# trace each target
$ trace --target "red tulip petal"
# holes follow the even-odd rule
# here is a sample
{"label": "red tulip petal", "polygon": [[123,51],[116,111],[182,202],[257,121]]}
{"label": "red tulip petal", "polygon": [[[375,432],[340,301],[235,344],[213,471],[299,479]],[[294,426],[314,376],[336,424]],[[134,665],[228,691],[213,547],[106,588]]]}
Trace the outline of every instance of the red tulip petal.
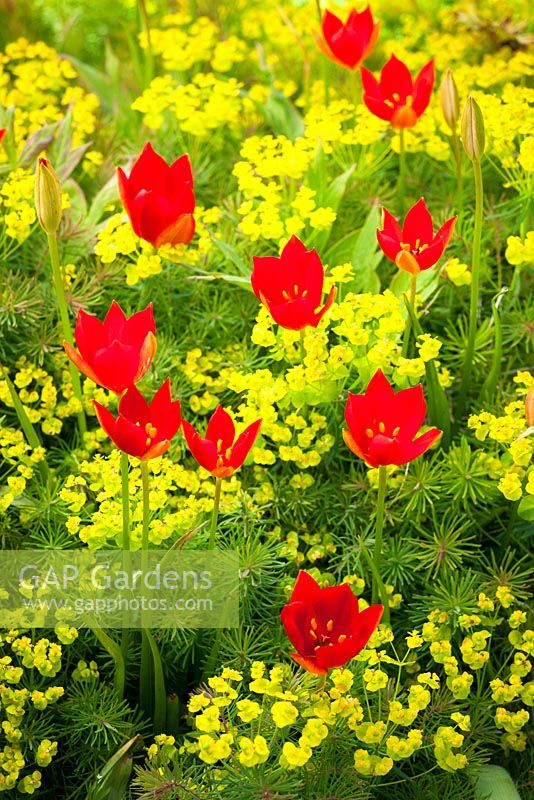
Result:
{"label": "red tulip petal", "polygon": [[402,229],[396,218],[385,208],[382,208],[383,216],[382,233],[394,239],[396,239],[399,245],[402,240]]}
{"label": "red tulip petal", "polygon": [[436,428],[432,428],[411,442],[402,442],[402,460],[395,462],[399,465],[414,460],[426,452],[441,436],[443,432]]}
{"label": "red tulip petal", "polygon": [[98,377],[92,368],[70,344],[64,340],[63,345],[68,357],[75,366],[88,378],[98,385],[101,385]]}
{"label": "red tulip petal", "polygon": [[155,325],[152,302],[144,309],[135,313],[125,321],[124,325],[123,338],[129,344],[141,347],[145,339],[148,332],[156,333],[156,329]]}
{"label": "red tulip petal", "polygon": [[132,382],[135,383],[139,381],[146,373],[155,355],[157,347],[157,343],[156,338],[152,332],[149,332],[146,337],[139,352],[138,363],[138,368]]}
{"label": "red tulip petal", "polygon": [[306,670],[314,674],[323,675],[328,674],[328,669],[319,666],[314,659],[303,657],[296,653],[290,653],[291,657],[301,666]]}
{"label": "red tulip petal", "polygon": [[159,441],[154,444],[141,456],[141,460],[148,460],[159,457],[169,450],[170,446],[170,440],[164,439]]}
{"label": "red tulip petal", "polygon": [[170,381],[168,378],[158,390],[154,396],[150,404],[150,420],[158,432],[158,437],[170,440],[175,436],[181,425],[181,410],[179,400],[171,401]]}
{"label": "red tulip petal", "polygon": [[190,423],[182,419],[182,428],[186,442],[191,453],[199,465],[211,472],[217,467],[217,448],[215,443],[206,439],[202,439]]}
{"label": "red tulip petal", "polygon": [[440,239],[436,238],[433,244],[426,248],[421,252],[414,256],[421,271],[428,269],[436,264],[441,257],[444,251],[444,242]]}
{"label": "red tulip petal", "polygon": [[[424,397],[422,384],[418,384],[417,386],[405,389],[396,393],[394,401],[395,426],[400,428],[399,437],[412,439],[419,430],[424,421],[426,413],[426,403]],[[392,432],[388,430],[388,435]]]}
{"label": "red tulip petal", "polygon": [[274,321],[283,327],[290,330],[300,330],[307,326],[316,326],[315,306],[306,298],[301,298],[291,301],[287,301],[280,304],[269,304],[268,307]]}
{"label": "red tulip petal", "polygon": [[116,172],[119,192],[120,197],[124,208],[127,213],[130,214],[130,207],[131,199],[129,190],[128,179],[123,169],[119,167]]}
{"label": "red tulip petal", "polygon": [[454,217],[446,221],[441,227],[436,234],[435,240],[441,239],[444,245],[444,249],[446,248],[452,237],[457,219],[457,216]]}
{"label": "red tulip petal", "polygon": [[320,321],[326,313],[330,308],[334,302],[337,294],[337,289],[334,285],[330,290],[329,294],[325,303],[322,309],[317,312],[316,311],[314,327],[318,325]]}
{"label": "red tulip petal", "polygon": [[148,437],[146,431],[125,417],[120,413],[116,421],[113,439],[118,448],[132,456],[141,459],[145,456],[150,446]]}
{"label": "red tulip petal", "polygon": [[118,408],[119,414],[134,424],[138,423],[144,431],[145,426],[150,422],[150,414],[149,407],[145,399],[135,385],[131,385],[120,399]]}
{"label": "red tulip petal", "polygon": [[115,429],[117,420],[109,410],[96,401],[93,401],[93,405],[95,409],[96,415],[100,425],[109,437],[115,442]]}
{"label": "red tulip petal", "polygon": [[429,104],[433,89],[435,77],[434,70],[434,62],[432,58],[419,72],[415,80],[413,90],[413,102],[412,107],[419,117],[425,111]]}
{"label": "red tulip petal", "polygon": [[395,55],[391,55],[381,71],[380,84],[381,91],[384,98],[392,98],[393,94],[398,94],[402,105],[405,101],[407,96],[413,94],[413,84],[411,74],[407,66],[399,59]]}
{"label": "red tulip petal", "polygon": [[96,316],[90,314],[79,308],[77,316],[74,334],[76,343],[80,352],[85,359],[90,359],[92,354],[97,350],[108,344],[108,337],[106,329],[104,325]]}
{"label": "red tulip petal", "polygon": [[400,245],[398,240],[383,232],[384,231],[377,230],[377,240],[383,252],[391,261],[395,262],[396,257],[400,250]]}
{"label": "red tulip petal", "polygon": [[235,437],[235,428],[233,420],[230,414],[220,405],[218,405],[208,423],[206,431],[206,439],[215,443],[220,442],[220,450],[225,450],[229,448],[233,445]]}
{"label": "red tulip petal", "polygon": [[358,601],[347,582],[340,585],[330,586],[322,589],[319,595],[313,600],[313,607],[317,618],[319,622],[319,629],[326,628],[329,621],[333,622],[332,634],[341,633],[350,634],[349,628],[352,617],[358,613]]}
{"label": "red tulip petal", "polygon": [[[414,249],[423,244],[430,244],[433,240],[433,225],[432,218],[423,198],[420,198],[409,210],[405,218],[403,228],[403,241],[410,244],[410,248]],[[416,244],[419,239],[419,245]]]}
{"label": "red tulip petal", "polygon": [[268,302],[275,302],[280,303],[284,301],[282,293],[285,287],[283,279],[281,279],[281,263],[279,258],[273,256],[261,257],[254,256],[253,259],[253,271],[251,277],[251,282],[252,288],[257,298],[263,303],[262,296]]}
{"label": "red tulip petal", "polygon": [[165,228],[155,237],[154,246],[158,248],[166,244],[174,246],[180,244],[188,244],[192,239],[194,235],[196,225],[194,217],[190,214],[181,214],[178,218]]}
{"label": "red tulip petal", "polygon": [[322,590],[319,585],[311,575],[304,570],[300,570],[297,577],[293,590],[290,601],[292,603],[296,602],[311,603],[319,596]]}
{"label": "red tulip petal", "polygon": [[355,455],[363,460],[367,463],[369,463],[367,453],[363,449],[358,443],[356,439],[347,429],[343,429],[342,434],[344,441],[347,446]]}
{"label": "red tulip petal", "polygon": [[364,103],[370,112],[380,119],[391,122],[395,110],[390,105],[386,105],[384,101],[364,93],[362,98]]}
{"label": "red tulip petal", "polygon": [[108,340],[110,344],[116,339],[121,339],[126,321],[126,317],[120,305],[114,300],[112,302],[104,320],[103,326],[107,334]]}
{"label": "red tulip petal", "polygon": [[360,71],[364,93],[368,100],[372,98],[383,103],[383,97],[379,82],[377,80],[371,71],[364,67],[361,67]]}
{"label": "red tulip petal", "polygon": [[229,460],[234,470],[238,469],[244,462],[254,444],[260,429],[262,422],[261,418],[250,425],[240,434],[232,448]]}
{"label": "red tulip petal", "polygon": [[128,189],[130,197],[135,197],[143,190],[149,190],[162,195],[166,195],[170,189],[170,181],[171,173],[170,168],[165,159],[154,150],[150,142],[147,142],[141,154],[134,164],[128,180],[129,184]]}
{"label": "red tulip petal", "polygon": [[171,189],[184,184],[193,184],[193,178],[191,165],[189,155],[185,153],[174,161],[170,168],[171,178]]}
{"label": "red tulip petal", "polygon": [[326,10],[323,16],[322,27],[323,34],[326,40],[329,44],[332,37],[342,30],[343,26],[341,19],[334,14],[327,10]]}
{"label": "red tulip petal", "polygon": [[359,613],[355,622],[355,629],[353,630],[352,637],[354,641],[358,646],[356,654],[362,650],[367,644],[371,636],[378,626],[384,610],[384,606],[380,604],[376,604],[368,607]]}
{"label": "red tulip petal", "polygon": [[310,608],[307,603],[297,602],[291,602],[283,607],[280,614],[282,624],[286,634],[291,643],[301,655],[313,655],[314,650],[313,645],[313,641],[309,633],[310,625]]}
{"label": "red tulip petal", "polygon": [[99,384],[119,394],[129,387],[133,383],[139,364],[139,353],[136,349],[115,340],[112,344],[98,351],[93,355],[91,366],[98,379]]}

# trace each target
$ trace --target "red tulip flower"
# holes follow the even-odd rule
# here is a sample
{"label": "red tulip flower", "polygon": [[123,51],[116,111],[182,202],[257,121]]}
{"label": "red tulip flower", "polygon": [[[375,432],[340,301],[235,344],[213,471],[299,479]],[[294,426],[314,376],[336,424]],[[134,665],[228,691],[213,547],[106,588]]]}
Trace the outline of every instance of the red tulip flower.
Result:
{"label": "red tulip flower", "polygon": [[383,228],[377,231],[377,238],[380,246],[386,256],[400,268],[413,274],[417,274],[435,265],[442,255],[452,236],[457,218],[457,215],[446,221],[435,235],[433,229],[433,221],[423,197],[407,213],[402,228],[389,211],[384,208],[383,217]]}
{"label": "red tulip flower", "polygon": [[263,420],[257,420],[246,428],[236,439],[234,422],[229,414],[219,405],[209,420],[205,438],[202,438],[188,422],[183,421],[183,432],[189,449],[196,461],[216,478],[225,478],[231,476],[235,470],[241,467],[253,445]]}
{"label": "red tulip flower", "polygon": [[434,61],[430,61],[421,69],[414,81],[407,66],[393,55],[392,55],[381,71],[379,82],[367,68],[362,67],[361,72],[363,88],[363,100],[368,109],[377,117],[390,122],[394,128],[405,128],[414,126],[429,104],[434,84]]}
{"label": "red tulip flower", "polygon": [[324,306],[319,309],[322,300],[324,276],[323,266],[315,249],[308,251],[303,243],[293,235],[282,251],[281,256],[253,257],[254,266],[251,278],[252,288],[257,297],[267,308],[276,323],[291,330],[300,330],[307,326],[316,327],[335,299],[336,289],[332,287]]}
{"label": "red tulip flower", "polygon": [[68,342],[64,342],[64,347],[69,358],[81,372],[96,383],[119,394],[143,377],[147,371],[156,351],[155,325],[151,303],[145,309],[127,318],[118,303],[113,301],[103,322],[81,309],[78,312],[75,330],[75,338],[79,353]]}
{"label": "red tulip flower", "polygon": [[147,143],[134,165],[128,178],[122,169],[118,167],[117,174],[121,199],[136,235],[155,246],[185,244],[192,239],[195,229],[195,221],[193,215],[195,204],[193,181],[189,157],[186,153],[170,165]]}
{"label": "red tulip flower", "polygon": [[372,467],[392,465],[401,465],[412,461],[427,451],[442,434],[439,429],[433,428],[414,439],[425,419],[426,406],[421,385],[395,392],[382,371],[378,370],[369,383],[363,395],[349,393],[345,409],[345,418],[348,428],[343,431],[343,437],[346,444],[352,452]]}
{"label": "red tulip flower", "polygon": [[383,612],[383,605],[373,605],[359,613],[358,601],[347,583],[321,589],[315,580],[305,571],[300,571],[289,603],[281,610],[281,620],[287,635],[297,652],[290,655],[305,669],[316,674],[326,674],[329,668],[340,667],[356,656],[365,646],[378,625]]}
{"label": "red tulip flower", "polygon": [[380,24],[374,22],[369,6],[359,14],[355,9],[351,10],[346,22],[344,23],[335,15],[327,10],[324,15],[322,22],[322,37],[318,37],[318,43],[324,54],[334,61],[352,70],[359,66],[370,54],[374,48],[378,39]]}
{"label": "red tulip flower", "polygon": [[171,440],[180,428],[181,423],[180,402],[171,400],[170,381],[167,379],[158,390],[149,404],[133,384],[119,400],[118,415],[116,419],[109,410],[94,400],[94,405],[98,419],[102,427],[118,448],[129,455],[144,460],[159,457],[169,449]]}

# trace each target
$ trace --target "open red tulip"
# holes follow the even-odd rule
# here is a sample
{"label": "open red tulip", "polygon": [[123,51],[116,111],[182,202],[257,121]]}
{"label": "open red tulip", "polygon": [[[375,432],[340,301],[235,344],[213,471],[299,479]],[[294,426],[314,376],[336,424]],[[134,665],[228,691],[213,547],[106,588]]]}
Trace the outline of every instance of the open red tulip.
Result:
{"label": "open red tulip", "polygon": [[147,460],[161,456],[169,449],[171,440],[180,428],[181,423],[180,402],[171,400],[170,383],[168,378],[158,390],[149,404],[133,384],[120,399],[116,419],[109,410],[94,400],[94,405],[99,422],[108,435],[120,450],[141,460]]}
{"label": "open red tulip", "polygon": [[251,424],[236,438],[234,423],[231,416],[219,404],[209,421],[204,439],[198,434],[190,423],[183,421],[183,432],[189,449],[196,461],[216,478],[225,478],[230,476],[242,465],[251,449],[258,434],[262,420],[258,420]]}
{"label": "open red tulip", "polygon": [[349,393],[345,409],[345,418],[348,428],[343,430],[343,437],[346,444],[352,452],[372,467],[391,465],[401,465],[412,461],[428,450],[441,435],[442,431],[434,427],[414,439],[422,425],[426,414],[426,406],[421,385],[395,392],[380,368],[370,381],[364,394],[355,394]]}
{"label": "open red tulip", "polygon": [[80,309],[78,313],[74,334],[79,353],[67,342],[63,343],[68,357],[82,373],[99,385],[120,394],[143,377],[147,371],[156,352],[155,325],[151,303],[145,309],[127,318],[118,303],[113,300],[104,322]]}
{"label": "open red tulip", "polygon": [[378,39],[380,24],[374,22],[369,5],[365,10],[359,13],[354,9],[351,10],[345,23],[334,14],[327,10],[322,18],[322,36],[317,37],[318,44],[324,54],[334,61],[352,70],[358,67],[370,54],[374,48]]}
{"label": "open red tulip", "polygon": [[117,171],[119,189],[122,201],[136,235],[157,247],[167,244],[172,245],[187,243],[192,239],[195,229],[195,221],[193,215],[195,204],[193,179],[189,157],[186,153],[169,165],[153,148],[149,141],[145,146],[141,154],[135,163],[128,178],[120,167]]}
{"label": "open red tulip", "polygon": [[333,286],[323,307],[319,308],[322,300],[324,276],[323,266],[315,248],[308,251],[303,243],[293,235],[282,251],[281,256],[253,257],[254,266],[251,278],[252,288],[257,297],[267,308],[276,323],[291,330],[300,330],[307,326],[316,327],[334,301],[336,290]]}
{"label": "open red tulip", "polygon": [[368,69],[362,67],[361,72],[363,88],[363,100],[368,109],[377,117],[390,122],[394,128],[405,128],[414,126],[429,104],[434,84],[434,60],[429,61],[420,71],[414,81],[407,66],[393,54],[382,69],[379,82]]}
{"label": "open red tulip", "polygon": [[400,268],[413,274],[423,271],[435,265],[442,255],[452,236],[457,216],[452,217],[443,224],[435,235],[433,231],[433,221],[423,197],[407,212],[402,229],[397,221],[387,209],[383,209],[383,228],[377,231],[377,238],[380,246],[386,256]]}
{"label": "open red tulip", "polygon": [[358,600],[347,583],[322,589],[306,571],[300,571],[289,603],[281,610],[281,620],[288,638],[297,651],[290,655],[308,671],[319,674],[326,674],[330,668],[341,667],[357,655],[366,645],[379,623],[383,612],[383,605],[373,605],[360,612],[358,606]]}

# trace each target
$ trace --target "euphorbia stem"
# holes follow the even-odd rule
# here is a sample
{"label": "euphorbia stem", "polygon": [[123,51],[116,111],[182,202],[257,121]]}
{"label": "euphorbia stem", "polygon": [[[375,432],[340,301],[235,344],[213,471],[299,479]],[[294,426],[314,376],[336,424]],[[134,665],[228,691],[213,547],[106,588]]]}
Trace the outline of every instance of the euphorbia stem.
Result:
{"label": "euphorbia stem", "polygon": [[[415,316],[415,303],[416,299],[417,277],[417,273],[410,273],[410,288],[409,303],[412,314]],[[408,314],[405,328],[402,355],[407,358],[410,339],[411,329],[411,316]]]}
{"label": "euphorbia stem", "polygon": [[[57,299],[64,338],[70,344],[74,344],[74,340],[69,320],[68,309],[64,287],[63,276],[60,264],[59,253],[56,233],[51,234],[47,234],[54,286]],[[83,404],[83,397],[80,378],[79,374],[75,366],[69,361],[69,367],[74,393],[80,404],[81,408],[77,415],[80,434],[83,436],[87,429]]]}
{"label": "euphorbia stem", "polygon": [[476,159],[472,161],[474,174],[475,188],[475,220],[473,240],[471,275],[472,276],[471,285],[468,340],[463,363],[462,376],[456,414],[457,425],[462,418],[465,409],[467,392],[470,384],[473,357],[475,348],[479,297],[481,238],[483,218],[483,181],[480,160]]}
{"label": "euphorbia stem", "polygon": [[383,622],[389,622],[389,609],[387,596],[380,572],[381,566],[384,518],[385,501],[387,489],[387,466],[379,466],[378,491],[375,526],[375,541],[373,557],[374,570],[372,596],[373,603],[377,603],[379,599],[384,606]]}
{"label": "euphorbia stem", "polygon": [[401,216],[404,216],[405,193],[405,173],[406,169],[405,162],[405,147],[404,128],[399,128],[399,141],[400,145],[399,154],[399,174],[398,183],[399,205],[399,211]]}
{"label": "euphorbia stem", "polygon": [[210,551],[215,548],[215,543],[216,537],[218,516],[219,510],[222,485],[222,478],[216,478],[215,483],[214,504],[211,519],[209,546]]}

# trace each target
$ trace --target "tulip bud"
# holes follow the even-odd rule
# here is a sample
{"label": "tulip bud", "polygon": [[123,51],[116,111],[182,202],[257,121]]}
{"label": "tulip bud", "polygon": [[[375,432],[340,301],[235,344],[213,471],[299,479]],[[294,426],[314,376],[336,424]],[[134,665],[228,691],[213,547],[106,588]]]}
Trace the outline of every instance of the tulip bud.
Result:
{"label": "tulip bud", "polygon": [[56,232],[60,225],[62,213],[62,205],[61,186],[56,173],[46,158],[39,158],[37,165],[35,177],[35,205],[39,222],[41,226],[47,234],[52,234]]}
{"label": "tulip bud", "polygon": [[528,426],[534,426],[534,386],[532,386],[526,396],[525,401],[525,411],[526,419]]}
{"label": "tulip bud", "polygon": [[461,123],[462,137],[462,141],[465,152],[472,161],[479,161],[484,153],[485,145],[484,119],[479,106],[472,96],[470,95],[467,100],[463,113]]}
{"label": "tulip bud", "polygon": [[460,114],[458,90],[451,70],[447,69],[442,78],[440,89],[440,102],[444,118],[451,131],[455,131]]}

